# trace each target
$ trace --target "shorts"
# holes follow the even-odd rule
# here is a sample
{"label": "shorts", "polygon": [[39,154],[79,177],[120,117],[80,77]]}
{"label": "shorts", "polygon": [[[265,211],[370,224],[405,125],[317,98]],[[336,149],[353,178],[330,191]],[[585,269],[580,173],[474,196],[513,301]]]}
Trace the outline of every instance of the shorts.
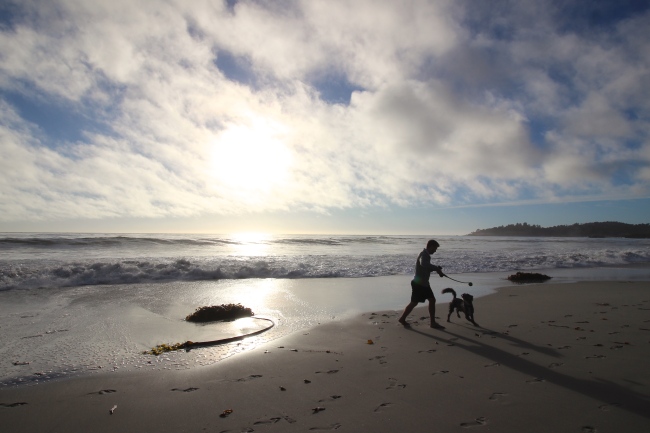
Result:
{"label": "shorts", "polygon": [[423,303],[428,299],[435,298],[431,287],[423,286],[419,285],[412,281],[411,284],[412,289],[411,302]]}

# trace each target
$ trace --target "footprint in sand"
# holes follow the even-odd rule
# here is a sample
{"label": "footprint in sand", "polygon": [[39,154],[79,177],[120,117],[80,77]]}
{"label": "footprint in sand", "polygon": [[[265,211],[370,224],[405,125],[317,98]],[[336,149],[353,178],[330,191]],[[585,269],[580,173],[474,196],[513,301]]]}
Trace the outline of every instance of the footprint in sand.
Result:
{"label": "footprint in sand", "polygon": [[429,349],[431,350],[428,350],[424,351],[424,350],[417,352],[420,353],[433,353],[437,351],[434,349]]}
{"label": "footprint in sand", "polygon": [[330,370],[326,372],[318,371],[314,373],[318,374],[323,373],[330,374],[334,374],[338,372],[339,370],[337,369],[333,369],[335,370]]}
{"label": "footprint in sand", "polygon": [[333,395],[329,397],[328,398],[319,400],[318,402],[321,403],[323,402],[334,401],[339,399],[343,396],[337,395]]}
{"label": "footprint in sand", "polygon": [[281,417],[272,417],[272,418],[264,420],[257,421],[252,425],[271,424],[272,424],[276,423],[282,419]]}
{"label": "footprint in sand", "polygon": [[436,372],[432,373],[432,375],[446,374],[450,372],[447,370],[443,370]]}
{"label": "footprint in sand", "polygon": [[200,388],[192,387],[188,387],[190,388],[183,389],[175,388],[171,389],[171,391],[175,391],[188,392],[192,392],[197,390]]}
{"label": "footprint in sand", "polygon": [[563,365],[563,363],[552,363],[547,367],[550,368],[555,368],[559,367]]}
{"label": "footprint in sand", "polygon": [[495,401],[503,399],[504,397],[508,395],[507,393],[495,392],[489,397],[489,400]]}
{"label": "footprint in sand", "polygon": [[280,417],[289,423],[295,423],[296,421],[296,420],[292,418],[287,415],[283,415]]}
{"label": "footprint in sand", "polygon": [[560,350],[565,349],[569,349],[572,347],[570,346],[567,345],[559,347],[556,349]]}
{"label": "footprint in sand", "polygon": [[604,411],[609,411],[611,407],[617,407],[621,405],[618,403],[611,403],[609,404],[604,404],[598,407],[599,410]]}
{"label": "footprint in sand", "polygon": [[383,403],[378,406],[378,407],[374,409],[374,412],[379,412],[392,405],[392,403],[390,403],[386,402],[388,403]]}
{"label": "footprint in sand", "polygon": [[496,367],[500,366],[500,363],[496,362],[495,363],[484,365],[484,367]]}
{"label": "footprint in sand", "polygon": [[485,417],[479,417],[474,420],[475,421],[461,423],[460,426],[464,428],[468,428],[480,426],[483,426],[487,424],[487,421]]}
{"label": "footprint in sand", "polygon": [[547,381],[546,380],[542,378],[535,378],[528,380],[525,382],[532,384],[539,383]]}
{"label": "footprint in sand", "polygon": [[384,358],[386,357],[384,356],[375,356],[375,357],[369,359],[370,361],[377,360],[378,360],[380,364],[386,364],[387,362]]}
{"label": "footprint in sand", "polygon": [[96,394],[103,395],[117,392],[116,390],[112,389],[103,389],[105,390],[101,390],[97,392],[88,393],[91,394]]}
{"label": "footprint in sand", "polygon": [[341,427],[341,424],[339,423],[335,423],[328,426],[322,427],[313,427],[308,430],[312,431],[326,431],[335,430]]}
{"label": "footprint in sand", "polygon": [[406,386],[406,384],[398,384],[398,383],[397,379],[393,378],[389,378],[389,386],[385,389],[404,389]]}
{"label": "footprint in sand", "polygon": [[606,358],[606,356],[604,355],[593,355],[591,356],[586,356],[585,359],[599,359]]}
{"label": "footprint in sand", "polygon": [[597,431],[595,427],[589,426],[583,426],[581,431],[584,433],[596,433]]}
{"label": "footprint in sand", "polygon": [[244,378],[237,379],[236,381],[238,382],[242,382],[252,380],[254,379],[264,377],[261,375],[254,374]]}
{"label": "footprint in sand", "polygon": [[14,403],[0,403],[0,407],[4,407],[11,408],[21,406],[29,404],[25,402],[16,402]]}

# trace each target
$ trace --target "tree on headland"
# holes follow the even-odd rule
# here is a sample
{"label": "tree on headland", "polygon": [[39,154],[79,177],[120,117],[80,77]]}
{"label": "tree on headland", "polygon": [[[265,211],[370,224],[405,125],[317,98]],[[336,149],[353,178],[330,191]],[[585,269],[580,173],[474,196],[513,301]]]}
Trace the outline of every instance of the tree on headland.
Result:
{"label": "tree on headland", "polygon": [[630,224],[618,222],[595,222],[580,224],[576,223],[571,225],[561,225],[549,227],[542,227],[539,225],[531,225],[525,222],[484,229],[479,229],[467,235],[472,236],[520,236],[543,237],[613,237],[636,238],[650,238],[650,224]]}

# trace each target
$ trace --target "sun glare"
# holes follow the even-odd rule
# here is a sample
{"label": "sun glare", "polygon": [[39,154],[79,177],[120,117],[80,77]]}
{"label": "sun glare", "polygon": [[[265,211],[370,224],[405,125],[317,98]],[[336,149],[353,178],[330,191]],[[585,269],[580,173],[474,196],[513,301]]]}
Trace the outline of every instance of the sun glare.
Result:
{"label": "sun glare", "polygon": [[270,234],[257,232],[241,232],[229,235],[234,242],[232,246],[233,253],[237,255],[254,256],[258,256],[265,255],[267,252],[269,247],[268,242],[272,237]]}
{"label": "sun glare", "polygon": [[268,199],[261,194],[268,193],[284,184],[288,181],[292,157],[291,153],[277,136],[278,132],[267,126],[257,126],[252,127],[238,126],[232,127],[223,132],[212,145],[210,166],[211,174],[218,182],[218,186],[227,188],[228,193],[240,197],[246,201],[259,202]]}

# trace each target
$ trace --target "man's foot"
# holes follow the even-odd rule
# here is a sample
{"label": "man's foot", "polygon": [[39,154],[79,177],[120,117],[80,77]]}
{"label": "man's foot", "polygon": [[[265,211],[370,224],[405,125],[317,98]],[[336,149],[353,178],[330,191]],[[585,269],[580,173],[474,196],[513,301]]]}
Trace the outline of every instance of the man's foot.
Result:
{"label": "man's foot", "polygon": [[430,327],[436,329],[445,329],[445,327],[441,325],[436,322],[435,322],[431,324]]}
{"label": "man's foot", "polygon": [[401,324],[405,327],[410,327],[411,325],[404,319],[400,319],[398,320],[400,324]]}

